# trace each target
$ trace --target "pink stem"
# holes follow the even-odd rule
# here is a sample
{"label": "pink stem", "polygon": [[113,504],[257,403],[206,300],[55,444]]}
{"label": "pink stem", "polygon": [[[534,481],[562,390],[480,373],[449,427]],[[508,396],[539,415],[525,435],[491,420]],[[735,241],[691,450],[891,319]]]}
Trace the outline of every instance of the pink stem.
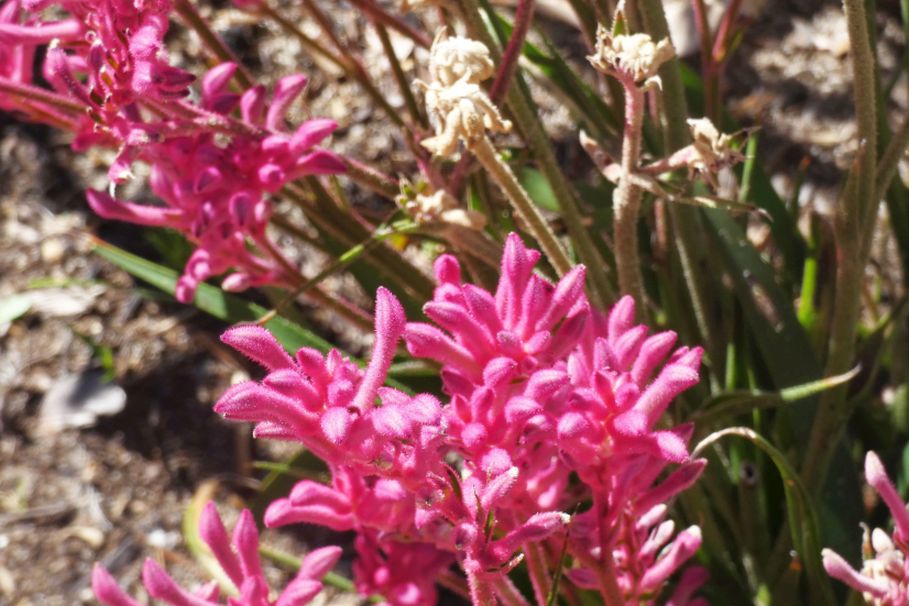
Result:
{"label": "pink stem", "polygon": [[50,91],[31,85],[14,81],[0,76],[0,93],[2,93],[21,98],[40,102],[56,108],[62,111],[67,112],[79,113],[84,112],[85,106],[57,93]]}

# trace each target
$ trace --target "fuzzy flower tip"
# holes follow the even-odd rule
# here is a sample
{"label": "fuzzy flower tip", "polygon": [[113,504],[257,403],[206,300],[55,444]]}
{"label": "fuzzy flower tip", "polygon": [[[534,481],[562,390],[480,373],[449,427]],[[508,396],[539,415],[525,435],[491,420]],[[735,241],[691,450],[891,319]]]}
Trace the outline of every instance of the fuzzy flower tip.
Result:
{"label": "fuzzy flower tip", "polygon": [[[674,332],[655,333],[634,321],[633,299],[623,298],[606,315],[591,307],[584,290],[585,268],[578,266],[554,284],[534,271],[541,255],[512,233],[505,243],[499,283],[493,293],[463,281],[459,261],[445,254],[436,260],[437,289],[424,310],[431,323],[406,323],[402,307],[389,291],[377,293],[375,345],[365,369],[333,350],[327,354],[304,348],[290,356],[263,327],[238,325],[221,338],[268,371],[264,379],[234,385],[215,406],[227,418],[256,423],[255,435],[298,442],[328,463],[332,478],[327,484],[305,479],[269,507],[264,520],[269,527],[304,522],[357,533],[356,584],[363,593],[381,593],[392,605],[434,604],[435,581],[455,561],[478,592],[519,564],[528,545],[542,544],[557,551],[567,542],[572,564],[567,574],[580,587],[598,588],[598,571],[609,557],[620,589],[632,603],[648,603],[674,585],[673,604],[690,604],[705,575],[685,567],[702,542],[697,526],[677,531],[666,504],[698,479],[706,461],[688,456],[692,426],[665,427],[664,413],[676,397],[699,381],[700,348],[676,348]],[[401,337],[412,356],[439,362],[446,397],[405,393],[382,385]]]}
{"label": "fuzzy flower tip", "polygon": [[[332,569],[340,557],[341,548],[330,546],[312,551],[304,558],[296,575],[276,599],[272,599],[259,558],[259,536],[250,510],[243,511],[231,534],[227,532],[213,503],[208,503],[203,511],[200,522],[200,534],[224,572],[233,584],[239,596],[231,598],[221,598],[217,583],[209,583],[192,592],[182,589],[154,560],[148,559],[143,567],[142,580],[147,592],[162,603],[177,606],[305,606],[323,589],[321,578]],[[96,564],[92,574],[92,587],[98,601],[105,606],[138,606],[140,602],[135,601],[122,591],[108,571],[100,564]]]}
{"label": "fuzzy flower tip", "polygon": [[841,581],[864,596],[866,602],[873,606],[888,606],[909,604],[909,546],[907,542],[909,527],[909,511],[887,474],[881,460],[873,451],[868,451],[865,462],[865,475],[868,482],[880,496],[891,512],[895,528],[891,536],[881,528],[870,530],[864,526],[863,541],[863,562],[860,570],[854,569],[843,557],[829,549],[822,550],[822,560],[825,569],[830,576]]}

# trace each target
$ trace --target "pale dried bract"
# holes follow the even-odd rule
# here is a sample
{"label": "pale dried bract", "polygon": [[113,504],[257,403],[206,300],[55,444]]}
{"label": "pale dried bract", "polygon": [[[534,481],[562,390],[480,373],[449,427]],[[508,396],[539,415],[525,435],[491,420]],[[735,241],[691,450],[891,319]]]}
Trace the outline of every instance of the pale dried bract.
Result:
{"label": "pale dried bract", "polygon": [[588,57],[592,65],[600,71],[620,79],[631,79],[636,83],[645,85],[658,82],[655,78],[660,67],[675,56],[675,51],[668,38],[655,42],[648,34],[614,35],[601,25],[598,29],[595,54]]}
{"label": "pale dried bract", "polygon": [[494,70],[487,48],[479,42],[460,37],[446,38],[443,30],[436,38],[431,49],[430,72],[433,79],[430,83],[416,81],[417,86],[424,91],[426,106],[435,126],[436,135],[423,140],[421,144],[436,156],[449,157],[454,155],[461,140],[468,146],[484,138],[487,131],[500,132],[509,132],[512,124],[503,118],[479,83],[491,76]]}

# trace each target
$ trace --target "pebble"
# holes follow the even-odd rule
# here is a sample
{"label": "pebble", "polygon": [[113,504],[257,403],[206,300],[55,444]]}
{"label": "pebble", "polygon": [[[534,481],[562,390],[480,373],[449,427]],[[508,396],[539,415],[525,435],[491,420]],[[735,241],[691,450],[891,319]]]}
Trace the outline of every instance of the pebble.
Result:
{"label": "pebble", "polygon": [[64,243],[60,238],[53,237],[43,240],[40,246],[40,252],[42,260],[47,264],[51,265],[60,262],[63,258],[66,251],[66,247]]}

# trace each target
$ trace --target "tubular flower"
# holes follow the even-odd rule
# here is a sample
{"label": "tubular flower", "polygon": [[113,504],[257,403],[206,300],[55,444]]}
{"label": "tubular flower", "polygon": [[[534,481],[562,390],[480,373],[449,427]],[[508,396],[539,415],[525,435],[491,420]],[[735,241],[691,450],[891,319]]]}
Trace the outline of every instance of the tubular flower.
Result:
{"label": "tubular flower", "polygon": [[873,606],[909,606],[909,510],[889,478],[880,459],[873,451],[868,451],[865,461],[865,475],[867,481],[879,495],[891,512],[895,528],[891,535],[878,527],[871,531],[865,526],[863,544],[863,563],[860,571],[855,570],[843,557],[828,548],[822,551],[823,564],[828,574],[864,595],[865,602]]}
{"label": "tubular flower", "polygon": [[[259,537],[251,512],[244,509],[230,537],[213,503],[208,503],[202,513],[199,530],[204,542],[208,545],[223,571],[236,588],[238,595],[222,601],[217,583],[212,582],[193,592],[183,589],[152,559],[146,561],[142,575],[144,587],[152,597],[174,606],[305,606],[324,588],[321,580],[334,566],[341,554],[340,547],[330,546],[311,551],[303,560],[296,576],[273,601],[270,597],[270,592],[259,559]],[[140,606],[138,602],[127,596],[104,567],[97,563],[92,574],[92,588],[98,600],[106,606]]]}
{"label": "tubular flower", "polygon": [[395,606],[418,606],[437,603],[435,580],[439,573],[448,568],[453,562],[454,558],[452,554],[442,551],[427,543],[409,543],[379,538],[376,532],[367,530],[358,534],[354,544],[358,557],[354,567],[354,576],[358,592],[362,595],[381,595],[385,600],[380,603]]}
{"label": "tubular flower", "polygon": [[[327,462],[333,477],[329,486],[306,479],[267,509],[267,526],[308,522],[358,533],[357,583],[362,592],[378,592],[391,604],[434,603],[432,585],[450,561],[458,561],[475,603],[486,603],[503,588],[504,578],[534,543],[546,546],[543,552],[558,553],[566,544],[572,561],[567,578],[577,585],[611,592],[630,604],[653,604],[701,543],[697,526],[676,532],[666,504],[700,477],[706,461],[690,459],[687,448],[693,427],[656,428],[673,398],[696,383],[702,350],[675,347],[674,333],[648,334],[647,327],[635,325],[632,299],[622,299],[607,316],[592,310],[584,292],[584,267],[577,267],[554,284],[533,272],[540,253],[526,248],[515,234],[506,241],[500,281],[494,294],[462,281],[460,266],[452,256],[441,256],[435,264],[438,285],[424,312],[435,324],[406,323],[402,308],[388,291],[378,291],[374,351],[365,371],[332,350],[327,356],[305,348],[292,357],[261,327],[239,326],[226,332],[222,339],[268,370],[264,380],[236,385],[215,406],[225,417],[256,422],[255,435],[298,441]],[[412,355],[440,362],[447,403],[425,394],[413,396],[382,386],[400,337]],[[704,570],[686,569],[670,598],[674,606],[702,603],[693,595],[704,579]]]}
{"label": "tubular flower", "polygon": [[[261,84],[237,93],[229,87],[238,65],[224,62],[205,73],[200,80],[198,102],[188,97],[196,76],[169,63],[164,43],[173,3],[165,0],[140,1],[118,0],[59,2],[67,17],[56,21],[44,21],[37,11],[53,3],[7,0],[0,8],[0,107],[74,132],[73,148],[80,151],[96,146],[115,148],[118,152],[107,173],[113,187],[133,177],[132,165],[139,161],[150,166],[150,188],[164,202],[164,206],[142,205],[115,199],[112,194],[91,190],[86,194],[91,208],[106,218],[178,230],[197,246],[177,286],[177,299],[189,303],[199,282],[234,270],[223,282],[224,289],[234,291],[265,284],[294,285],[298,277],[289,273],[289,266],[266,235],[266,227],[271,215],[270,195],[301,176],[342,173],[346,167],[338,156],[317,146],[338,127],[333,120],[306,120],[294,130],[286,130],[285,114],[307,85],[307,77],[297,74],[280,79],[269,97]],[[31,81],[35,58],[41,46],[48,47],[40,68],[53,90],[37,88]]]}

